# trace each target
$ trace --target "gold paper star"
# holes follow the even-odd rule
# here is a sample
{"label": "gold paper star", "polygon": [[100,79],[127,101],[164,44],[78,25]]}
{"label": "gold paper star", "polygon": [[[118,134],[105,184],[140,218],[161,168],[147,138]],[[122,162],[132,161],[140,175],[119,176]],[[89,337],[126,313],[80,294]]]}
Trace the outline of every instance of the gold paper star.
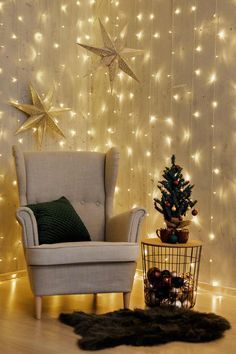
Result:
{"label": "gold paper star", "polygon": [[110,82],[111,90],[112,91],[113,84],[118,68],[134,79],[139,82],[137,77],[122,57],[124,55],[130,55],[134,56],[136,55],[143,54],[142,50],[133,49],[129,48],[125,48],[126,37],[127,33],[127,24],[120,33],[118,37],[113,41],[103,25],[100,20],[99,20],[102,37],[104,45],[103,49],[78,43],[77,44],[91,52],[101,57],[100,61],[96,62],[92,69],[91,74],[100,67],[103,66],[107,67],[109,72],[109,78]]}
{"label": "gold paper star", "polygon": [[30,85],[30,90],[33,104],[22,104],[17,102],[11,101],[10,104],[20,110],[29,115],[28,119],[23,123],[21,127],[17,130],[15,134],[20,133],[29,129],[36,128],[37,136],[37,142],[41,148],[44,137],[48,128],[50,128],[54,132],[65,138],[63,133],[57,124],[54,119],[57,115],[70,110],[70,108],[63,108],[57,109],[52,106],[52,99],[54,92],[54,88],[51,88],[45,97],[41,98],[35,88]]}

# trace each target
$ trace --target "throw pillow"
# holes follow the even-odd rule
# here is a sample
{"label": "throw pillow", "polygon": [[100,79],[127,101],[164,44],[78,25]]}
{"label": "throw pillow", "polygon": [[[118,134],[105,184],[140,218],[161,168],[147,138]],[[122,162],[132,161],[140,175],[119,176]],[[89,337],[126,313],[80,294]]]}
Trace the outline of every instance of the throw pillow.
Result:
{"label": "throw pillow", "polygon": [[37,221],[38,230],[39,238],[39,244],[46,244],[66,242],[87,241],[91,241],[90,235],[83,222],[67,198],[61,197],[60,199],[53,201],[27,205],[33,212]]}

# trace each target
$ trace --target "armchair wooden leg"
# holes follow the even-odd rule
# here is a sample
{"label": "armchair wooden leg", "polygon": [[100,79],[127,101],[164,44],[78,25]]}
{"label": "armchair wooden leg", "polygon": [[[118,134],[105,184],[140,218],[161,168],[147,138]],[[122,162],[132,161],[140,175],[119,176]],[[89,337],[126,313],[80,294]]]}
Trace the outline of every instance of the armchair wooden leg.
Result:
{"label": "armchair wooden leg", "polygon": [[35,299],[35,313],[36,319],[40,320],[41,319],[42,307],[42,297],[40,296],[36,296]]}
{"label": "armchair wooden leg", "polygon": [[130,298],[131,292],[125,292],[124,291],[123,296],[124,309],[128,309],[129,308]]}

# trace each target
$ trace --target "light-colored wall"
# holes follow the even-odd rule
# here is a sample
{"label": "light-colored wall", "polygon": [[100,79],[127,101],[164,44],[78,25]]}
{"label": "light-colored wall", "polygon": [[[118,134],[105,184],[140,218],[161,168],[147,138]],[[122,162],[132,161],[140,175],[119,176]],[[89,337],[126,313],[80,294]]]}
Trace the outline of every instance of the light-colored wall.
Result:
{"label": "light-colored wall", "polygon": [[[221,285],[236,287],[235,252],[235,195],[236,189],[234,152],[236,140],[235,125],[236,63],[236,37],[235,33],[236,1],[230,0],[125,0],[99,1],[79,0],[6,0],[0,2],[0,189],[0,274],[24,268],[22,247],[20,243],[20,229],[13,218],[17,201],[17,189],[11,151],[12,144],[20,144],[24,150],[37,150],[31,131],[15,136],[15,132],[26,116],[7,104],[10,99],[17,99],[21,102],[30,103],[28,85],[31,81],[40,93],[45,93],[55,82],[56,92],[54,100],[55,106],[61,103],[72,108],[72,113],[66,113],[57,119],[66,136],[65,140],[48,135],[42,150],[83,149],[105,151],[112,145],[118,146],[122,154],[116,199],[116,212],[131,208],[134,204],[145,206],[149,213],[142,234],[155,233],[156,228],[162,226],[162,219],[153,209],[152,199],[156,192],[156,184],[172,153],[177,154],[177,162],[185,168],[195,186],[193,196],[199,200],[197,207],[199,214],[195,224],[191,225],[191,237],[204,240],[204,249],[200,280]],[[140,85],[124,75],[117,77],[112,96],[110,92],[108,78],[101,69],[94,77],[83,77],[97,58],[75,44],[77,40],[85,44],[102,45],[98,16],[114,38],[128,22],[127,47],[144,49],[144,55],[128,62],[140,79]]]}

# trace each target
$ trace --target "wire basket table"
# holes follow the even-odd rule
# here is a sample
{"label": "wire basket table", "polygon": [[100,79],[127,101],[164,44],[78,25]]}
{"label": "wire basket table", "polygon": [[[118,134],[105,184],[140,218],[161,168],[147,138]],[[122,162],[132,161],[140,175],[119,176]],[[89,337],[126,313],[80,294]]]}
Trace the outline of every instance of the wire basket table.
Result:
{"label": "wire basket table", "polygon": [[142,241],[141,245],[144,283],[144,293],[146,305],[150,307],[166,304],[186,308],[192,308],[196,302],[197,291],[200,263],[202,247],[202,243],[199,241],[192,240],[185,244],[174,244],[164,243],[157,238],[150,238]]}

